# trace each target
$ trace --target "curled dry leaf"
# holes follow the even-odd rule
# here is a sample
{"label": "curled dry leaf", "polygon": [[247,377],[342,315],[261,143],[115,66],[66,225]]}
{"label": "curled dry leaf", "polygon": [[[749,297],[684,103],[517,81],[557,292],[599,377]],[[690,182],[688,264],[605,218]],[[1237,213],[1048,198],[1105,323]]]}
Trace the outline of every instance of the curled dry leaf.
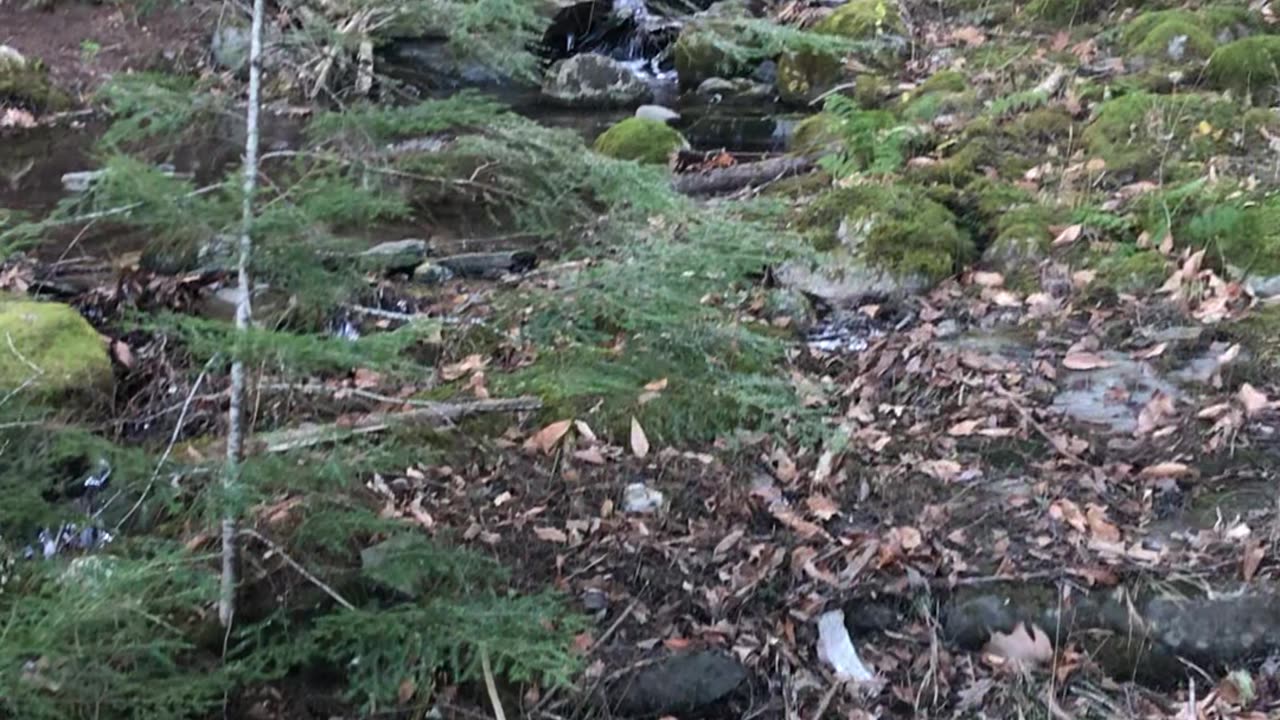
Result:
{"label": "curled dry leaf", "polygon": [[1083,226],[1080,224],[1074,224],[1065,228],[1056,236],[1052,242],[1052,247],[1058,247],[1071,244],[1078,240],[1083,232]]}
{"label": "curled dry leaf", "polygon": [[959,463],[953,460],[942,459],[923,462],[920,466],[921,471],[941,481],[948,482],[955,480],[962,473],[963,468]]}
{"label": "curled dry leaf", "polygon": [[638,458],[645,458],[649,452],[650,448],[649,442],[642,427],[637,419],[633,416],[631,419],[630,438],[630,443],[633,454]]}
{"label": "curled dry leaf", "polygon": [[568,542],[568,536],[564,531],[553,527],[535,527],[534,532],[535,536],[541,540],[549,542],[564,544]]}
{"label": "curled dry leaf", "polygon": [[1095,353],[1083,351],[1076,351],[1067,353],[1063,361],[1063,366],[1068,369],[1080,371],[1112,367],[1115,363],[1100,356]]}
{"label": "curled dry leaf", "polygon": [[810,513],[814,516],[823,521],[829,520],[839,512],[839,507],[832,499],[824,495],[816,494],[807,498],[805,502]]}
{"label": "curled dry leaf", "polygon": [[966,437],[974,434],[982,422],[979,420],[972,419],[959,422],[950,427],[946,433],[954,437]]}
{"label": "curled dry leaf", "polygon": [[668,378],[661,378],[645,385],[644,390],[649,392],[660,393],[668,387]]}
{"label": "curled dry leaf", "polygon": [[447,381],[451,381],[456,380],[469,373],[483,368],[488,364],[488,360],[479,354],[473,354],[456,363],[445,365],[440,370],[442,378]]}
{"label": "curled dry leaf", "polygon": [[1154,464],[1144,468],[1139,472],[1138,476],[1143,479],[1173,479],[1187,477],[1193,474],[1192,469],[1186,464],[1179,462],[1168,461]]}
{"label": "curled dry leaf", "polygon": [[1239,390],[1237,396],[1244,408],[1247,417],[1252,418],[1262,413],[1270,407],[1270,403],[1266,395],[1248,383],[1243,383]]}
{"label": "curled dry leaf", "polygon": [[994,630],[983,651],[986,654],[998,657],[1020,666],[1033,666],[1050,662],[1053,657],[1053,646],[1047,634],[1037,624],[1021,622],[1008,634]]}
{"label": "curled dry leaf", "polygon": [[526,440],[524,445],[526,449],[548,454],[559,444],[568,431],[572,424],[572,420],[567,419],[554,422],[546,426]]}

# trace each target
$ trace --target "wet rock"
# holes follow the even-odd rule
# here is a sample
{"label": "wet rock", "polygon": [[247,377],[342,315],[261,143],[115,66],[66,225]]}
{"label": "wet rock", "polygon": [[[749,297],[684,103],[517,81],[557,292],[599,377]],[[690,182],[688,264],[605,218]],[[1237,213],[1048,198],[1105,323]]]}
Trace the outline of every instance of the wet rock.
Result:
{"label": "wet rock", "polygon": [[747,670],[737,661],[725,655],[708,651],[670,657],[621,680],[610,691],[612,703],[619,714],[631,716],[664,715],[693,712],[722,700],[745,682],[748,676]]}
{"label": "wet rock", "polygon": [[550,68],[544,81],[542,92],[549,99],[565,106],[581,108],[606,108],[638,105],[650,99],[652,94],[650,87],[625,65],[606,56],[588,53],[575,56],[556,63]]}
{"label": "wet rock", "polygon": [[625,488],[622,506],[624,511],[633,514],[651,514],[660,511],[663,507],[666,501],[665,497],[661,491],[647,486],[643,483],[632,483]]}
{"label": "wet rock", "polygon": [[672,53],[681,90],[692,90],[710,77],[734,77],[746,74],[751,70],[749,61],[728,52],[722,48],[721,35],[730,36],[734,34],[733,21],[753,17],[747,2],[740,0],[721,0],[706,10],[695,15],[683,28],[672,48]]}
{"label": "wet rock", "polygon": [[1259,298],[1270,298],[1280,296],[1280,275],[1273,275],[1254,279],[1248,283]]}
{"label": "wet rock", "polygon": [[706,80],[698,86],[694,94],[704,101],[719,104],[754,104],[771,99],[774,91],[771,86],[756,82],[748,78],[741,78],[729,79],[717,77],[713,77]]}
{"label": "wet rock", "polygon": [[14,351],[0,352],[0,388],[11,390],[26,385],[29,392],[47,396],[107,392],[113,383],[112,369],[106,345],[95,329],[72,307],[57,303],[0,298],[0,336],[11,342]]}
{"label": "wet rock", "polygon": [[454,273],[447,268],[435,263],[428,261],[421,264],[415,268],[412,274],[414,281],[429,285],[436,285],[445,283],[454,277]]}
{"label": "wet rock", "polygon": [[1117,434],[1131,434],[1137,428],[1138,416],[1144,406],[1159,392],[1173,398],[1181,397],[1182,393],[1175,385],[1162,378],[1149,363],[1134,360],[1126,353],[1107,351],[1099,354],[1110,366],[1082,371],[1064,371],[1060,377],[1060,388],[1051,407],[1071,419]]}
{"label": "wet rock", "polygon": [[360,253],[361,262],[363,266],[388,272],[413,269],[419,266],[426,258],[429,252],[429,245],[426,240],[410,238],[394,241],[382,242]]}

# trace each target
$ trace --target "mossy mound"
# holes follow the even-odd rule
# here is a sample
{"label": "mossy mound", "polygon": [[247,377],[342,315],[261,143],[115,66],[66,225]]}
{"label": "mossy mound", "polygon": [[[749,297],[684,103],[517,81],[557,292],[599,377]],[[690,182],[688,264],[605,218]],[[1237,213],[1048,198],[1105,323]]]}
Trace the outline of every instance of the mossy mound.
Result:
{"label": "mossy mound", "polygon": [[943,70],[933,74],[917,88],[916,94],[922,95],[939,92],[962,92],[969,89],[970,81],[963,73],[951,70]]}
{"label": "mossy mound", "polygon": [[1069,113],[1060,107],[1037,109],[1019,117],[1009,130],[1010,134],[1016,138],[1039,143],[1050,143],[1068,140],[1073,134],[1074,123]]}
{"label": "mossy mound", "polygon": [[1256,202],[1239,202],[1216,205],[1205,209],[1190,219],[1185,226],[1185,237],[1195,245],[1207,249],[1210,255],[1233,267],[1257,275],[1280,275],[1280,198],[1273,197]]}
{"label": "mossy mound", "polygon": [[1052,238],[1050,227],[1059,213],[1048,207],[1034,202],[1002,209],[989,219],[994,223],[995,236],[984,252],[984,261],[996,268],[1009,272],[1027,272],[1037,263],[1048,255]]}
{"label": "mossy mound", "polygon": [[40,60],[29,59],[8,46],[0,45],[0,104],[11,104],[27,108],[36,112],[55,111],[64,109],[70,105],[70,99],[66,94],[54,88],[49,82],[47,69]]}
{"label": "mossy mound", "polygon": [[1203,161],[1216,154],[1228,154],[1241,148],[1235,145],[1245,117],[1240,106],[1212,93],[1189,93],[1171,96],[1139,91],[1108,100],[1099,106],[1092,121],[1083,133],[1083,140],[1091,157],[1103,159],[1112,176],[1123,179],[1153,177],[1163,169],[1166,180],[1184,170],[1194,175],[1185,163]]}
{"label": "mossy mound", "polygon": [[834,190],[819,198],[806,209],[798,224],[807,231],[814,244],[820,248],[845,250],[870,267],[886,271],[897,277],[918,277],[935,283],[950,275],[976,255],[972,239],[960,228],[954,215],[947,207],[931,199],[920,189],[903,185],[879,185],[867,184]]}
{"label": "mossy mound", "polygon": [[1266,102],[1276,97],[1276,86],[1280,84],[1280,36],[1270,35],[1257,35],[1232,42],[1217,49],[1206,66],[1205,75],[1214,87],[1246,95],[1253,95],[1258,101]]}
{"label": "mossy mound", "polygon": [[678,37],[672,48],[673,58],[680,86],[683,90],[692,90],[708,79],[714,77],[734,77],[746,73],[749,67],[747,62],[726,50],[714,23],[689,25]]}
{"label": "mossy mound", "polygon": [[106,346],[99,335],[74,308],[61,304],[0,297],[0,335],[3,339],[4,352],[0,352],[0,388],[7,392],[29,382],[28,389],[45,397],[56,397],[96,390],[108,390],[112,383],[112,369]]}
{"label": "mossy mound", "polygon": [[831,115],[825,112],[812,115],[797,123],[792,133],[790,143],[790,151],[801,154],[815,154],[826,153],[839,150],[841,145],[840,136],[836,127],[837,120]]}
{"label": "mossy mound", "polygon": [[618,159],[633,160],[649,164],[659,164],[666,163],[673,152],[687,146],[687,141],[679,132],[662,122],[643,118],[633,117],[625,119],[614,125],[597,138],[594,144],[594,150],[601,154]]}
{"label": "mossy mound", "polygon": [[1246,8],[1215,6],[1195,11],[1179,9],[1147,11],[1139,14],[1127,24],[1121,36],[1121,45],[1130,53],[1152,58],[1166,57],[1171,42],[1179,36],[1187,36],[1185,50],[1189,56],[1202,59],[1208,57],[1220,42],[1228,42],[1248,32],[1256,23]]}
{"label": "mossy mound", "polygon": [[[814,26],[813,32],[860,43],[872,43],[872,50],[857,53],[861,61],[883,68],[892,66],[906,45],[899,41],[905,30],[896,0],[851,0]],[[839,53],[808,50],[783,53],[778,62],[778,96],[785,102],[795,104],[807,103],[822,92],[839,83],[843,78],[843,59]]]}

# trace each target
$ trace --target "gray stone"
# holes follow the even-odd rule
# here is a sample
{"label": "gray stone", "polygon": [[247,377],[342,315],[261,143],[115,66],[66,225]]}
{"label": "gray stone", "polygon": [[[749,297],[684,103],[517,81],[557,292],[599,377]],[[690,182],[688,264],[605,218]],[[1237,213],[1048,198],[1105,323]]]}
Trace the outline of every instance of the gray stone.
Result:
{"label": "gray stone", "polygon": [[413,272],[413,279],[417,282],[430,285],[434,285],[443,284],[454,277],[454,273],[445,267],[431,262],[424,262],[417,267]]}
{"label": "gray stone", "polygon": [[624,512],[635,514],[651,514],[660,511],[665,503],[665,497],[661,491],[647,486],[643,483],[632,483],[625,488],[623,501],[622,505]]}
{"label": "gray stone", "polygon": [[663,715],[693,712],[722,700],[746,681],[749,673],[736,659],[714,652],[704,651],[670,657],[619,681],[612,689],[616,710],[619,714],[640,716]]}
{"label": "gray stone", "polygon": [[1274,275],[1270,276],[1256,278],[1249,281],[1250,286],[1258,297],[1263,298],[1268,298],[1280,296],[1280,275]]}
{"label": "gray stone", "polygon": [[412,270],[421,264],[426,258],[429,252],[429,244],[425,240],[412,238],[380,243],[360,253],[361,265],[371,269],[379,269],[389,272],[400,270]]}
{"label": "gray stone", "polygon": [[756,82],[748,78],[737,78],[729,79],[717,77],[712,77],[702,82],[694,93],[705,101],[721,104],[733,104],[756,103],[770,99],[774,91],[772,86]]}
{"label": "gray stone", "polygon": [[556,102],[570,107],[587,108],[600,108],[623,107],[642,104],[651,98],[652,92],[648,85],[623,64],[605,56],[587,53],[555,63],[548,71],[542,89],[543,95]]}
{"label": "gray stone", "polygon": [[[1132,434],[1137,428],[1138,416],[1144,406],[1159,392],[1177,400],[1182,394],[1177,387],[1160,376],[1149,363],[1132,359],[1128,354],[1114,351],[1105,351],[1097,354],[1110,366],[1080,371],[1066,371],[1060,375],[1059,390],[1053,401],[1052,408],[1073,420],[1119,434]],[[1124,390],[1124,394],[1117,394],[1116,389]]]}

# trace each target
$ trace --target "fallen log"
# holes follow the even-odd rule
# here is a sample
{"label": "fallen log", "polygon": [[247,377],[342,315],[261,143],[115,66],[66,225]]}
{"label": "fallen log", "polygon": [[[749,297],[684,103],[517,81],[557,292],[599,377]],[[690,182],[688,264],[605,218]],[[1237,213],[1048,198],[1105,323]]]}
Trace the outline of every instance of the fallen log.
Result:
{"label": "fallen log", "polygon": [[780,157],[756,162],[743,163],[724,168],[718,168],[703,172],[681,175],[675,178],[674,185],[678,192],[688,195],[707,195],[731,192],[750,186],[771,182],[788,177],[809,172],[817,165],[812,157]]}
{"label": "fallen log", "polygon": [[254,439],[252,451],[262,453],[276,453],[340,442],[359,436],[381,432],[394,427],[415,424],[449,424],[468,416],[485,413],[533,411],[543,407],[540,399],[529,397],[487,399],[456,403],[442,402],[406,401],[414,404],[413,409],[399,412],[369,414],[352,423],[309,424],[259,435]]}

